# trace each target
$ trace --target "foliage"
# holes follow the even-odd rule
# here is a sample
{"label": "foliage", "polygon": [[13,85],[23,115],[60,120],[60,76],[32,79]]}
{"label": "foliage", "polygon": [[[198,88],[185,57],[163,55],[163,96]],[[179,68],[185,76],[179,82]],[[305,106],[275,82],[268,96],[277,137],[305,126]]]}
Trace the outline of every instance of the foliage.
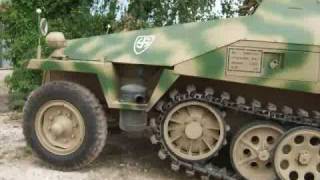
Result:
{"label": "foliage", "polygon": [[[9,87],[11,107],[20,110],[28,94],[41,83],[41,72],[29,71],[25,69],[24,65],[27,60],[35,57],[38,38],[37,14],[34,10],[38,7],[43,10],[42,16],[46,17],[49,21],[51,30],[60,30],[65,31],[66,36],[69,38],[74,38],[93,35],[106,30],[97,25],[99,24],[103,24],[103,18],[99,16],[92,17],[90,14],[91,1],[75,0],[54,1],[52,0],[41,1],[29,0],[17,0],[12,2],[9,10],[1,14],[0,21],[3,25],[2,32],[0,35],[0,39],[5,40],[8,51],[0,56],[11,60],[14,68],[13,74],[5,79]],[[44,55],[48,55],[49,50],[46,46],[44,49]]]}
{"label": "foliage", "polygon": [[221,12],[223,16],[229,18],[234,16],[238,14],[239,9],[239,5],[240,6],[243,4],[244,0],[237,0],[239,1],[231,0],[221,0],[221,4],[222,8]]}
{"label": "foliage", "polygon": [[24,103],[25,99],[29,93],[31,91],[37,87],[41,81],[41,77],[40,72],[32,72],[28,71],[24,68],[20,67],[15,67],[15,68],[12,75],[6,77],[5,82],[10,85],[10,93],[9,100],[10,104],[9,105],[10,109],[21,110],[22,107]]}
{"label": "foliage", "polygon": [[216,0],[165,0],[154,1],[152,0],[131,0],[128,9],[128,14],[138,20],[148,22],[155,26],[159,26],[170,25],[180,23],[184,23],[212,19],[216,17],[216,13],[214,12],[215,2]]}
{"label": "foliage", "polygon": [[[216,7],[216,0],[133,0],[125,1],[125,5],[117,0],[65,0],[61,1],[49,0],[16,0],[12,2],[9,10],[1,14],[0,21],[3,25],[0,38],[5,40],[5,44],[9,50],[6,54],[0,55],[11,60],[14,67],[14,71],[12,75],[6,78],[10,91],[12,108],[21,108],[27,95],[35,88],[39,86],[41,82],[41,72],[27,71],[23,65],[28,59],[35,57],[38,38],[38,32],[36,8],[41,8],[43,11],[42,16],[47,18],[50,26],[50,31],[63,31],[67,39],[92,36],[107,33],[109,23],[111,27],[110,33],[115,32],[132,30],[157,26],[165,26],[180,23],[185,23],[195,21],[204,21],[223,16],[230,17],[235,13],[234,8],[234,1],[230,0],[222,0],[222,7],[219,14]],[[43,55],[47,56],[50,51],[45,45]]]}
{"label": "foliage", "polygon": [[133,30],[150,27],[158,26],[166,26],[174,24],[191,22],[198,21],[204,21],[216,18],[218,17],[218,13],[215,9],[216,5],[216,0],[149,0],[129,0],[127,8],[123,9],[119,4],[115,6],[113,1],[105,2],[101,4],[97,3],[100,0],[95,0],[97,6],[93,9],[95,13],[100,13],[107,12],[113,14],[115,9],[119,12],[117,13],[122,13],[121,21],[117,22],[115,30]]}

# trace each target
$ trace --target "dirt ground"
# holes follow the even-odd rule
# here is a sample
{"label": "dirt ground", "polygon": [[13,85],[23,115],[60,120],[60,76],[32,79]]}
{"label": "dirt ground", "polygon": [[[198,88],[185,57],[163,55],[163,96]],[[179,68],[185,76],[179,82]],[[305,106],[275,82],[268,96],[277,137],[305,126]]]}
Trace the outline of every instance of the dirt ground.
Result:
{"label": "dirt ground", "polygon": [[[74,172],[62,172],[51,169],[44,163],[33,155],[31,150],[26,146],[22,132],[21,123],[21,114],[8,111],[7,104],[7,90],[4,85],[0,80],[0,180],[152,180],[166,180],[164,179],[181,180],[188,179],[193,180],[198,179],[185,176],[183,172],[176,173],[171,170],[168,162],[162,161],[157,157],[157,147],[152,146],[147,138],[129,138],[128,134],[120,133],[115,133],[108,137],[106,148],[97,160],[89,168]],[[3,79],[4,73],[0,73],[0,79]]]}

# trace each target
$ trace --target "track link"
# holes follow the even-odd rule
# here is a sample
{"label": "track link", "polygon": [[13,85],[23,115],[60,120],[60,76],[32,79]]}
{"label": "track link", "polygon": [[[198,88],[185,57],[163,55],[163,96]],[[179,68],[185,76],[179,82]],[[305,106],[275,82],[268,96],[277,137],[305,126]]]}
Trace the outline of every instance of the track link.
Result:
{"label": "track link", "polygon": [[[164,119],[168,111],[174,106],[182,102],[194,100],[207,103],[222,110],[227,109],[252,115],[261,118],[282,124],[297,126],[309,126],[319,128],[320,126],[320,112],[316,111],[309,112],[303,109],[299,109],[295,112],[290,106],[285,106],[280,109],[273,103],[269,103],[264,106],[260,101],[254,100],[248,103],[245,98],[240,96],[233,98],[228,92],[216,93],[213,88],[207,88],[201,92],[197,91],[196,86],[192,85],[188,85],[183,93],[175,89],[170,92],[168,101],[160,101],[155,108],[159,113],[158,117],[150,119],[150,125],[154,133],[150,139],[153,144],[161,143],[161,148],[158,154],[160,159],[170,158],[172,171],[178,171],[182,168],[184,168],[187,175],[192,176],[196,174],[200,175],[201,179],[205,180],[210,178],[225,180],[236,180],[243,179],[233,172],[228,172],[226,168],[222,168],[215,166],[209,161],[201,163],[196,163],[184,162],[177,158],[167,150],[161,137],[160,126],[161,123]],[[225,116],[225,112],[222,111],[223,115]],[[227,125],[227,129],[231,129]]]}

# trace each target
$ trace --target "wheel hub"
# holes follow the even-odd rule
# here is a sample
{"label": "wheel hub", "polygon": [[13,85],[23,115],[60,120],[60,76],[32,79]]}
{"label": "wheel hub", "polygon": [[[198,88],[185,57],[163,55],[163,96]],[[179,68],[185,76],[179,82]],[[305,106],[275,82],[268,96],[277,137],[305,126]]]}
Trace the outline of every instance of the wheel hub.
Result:
{"label": "wheel hub", "polygon": [[270,156],[270,154],[268,150],[264,150],[260,152],[259,153],[258,157],[260,161],[264,161],[264,162],[269,160]]}
{"label": "wheel hub", "polygon": [[52,133],[55,137],[59,137],[66,134],[66,135],[70,134],[71,131],[72,133],[72,126],[73,128],[72,122],[73,121],[66,116],[62,115],[59,116],[55,117],[52,124],[49,128],[49,130],[50,128]]}
{"label": "wheel hub", "polygon": [[198,122],[192,122],[188,124],[185,129],[185,133],[188,138],[194,140],[198,139],[202,136],[203,130],[203,129],[200,123]]}
{"label": "wheel hub", "polygon": [[310,162],[312,157],[311,156],[310,152],[306,150],[304,150],[300,152],[298,156],[298,162],[302,165],[307,166]]}

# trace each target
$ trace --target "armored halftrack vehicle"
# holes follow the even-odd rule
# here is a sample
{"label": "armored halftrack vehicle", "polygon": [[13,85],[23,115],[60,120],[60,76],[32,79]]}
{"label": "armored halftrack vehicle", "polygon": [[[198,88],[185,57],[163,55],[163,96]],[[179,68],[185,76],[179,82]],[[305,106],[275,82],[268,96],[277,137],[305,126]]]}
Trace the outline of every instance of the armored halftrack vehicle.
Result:
{"label": "armored halftrack vehicle", "polygon": [[38,57],[29,61],[27,68],[44,71],[43,85],[30,95],[24,107],[24,134],[28,143],[41,159],[63,170],[74,170],[82,167],[95,160],[103,148],[107,138],[107,125],[116,122],[123,131],[132,132],[151,130],[153,134],[150,139],[153,144],[159,144],[159,157],[163,160],[168,158],[174,171],[184,170],[188,175],[198,175],[204,178],[231,179],[270,180],[279,178],[283,180],[320,180],[320,114],[319,109],[320,79],[320,0],[315,0],[247,0],[241,17],[205,22],[200,22],[71,40],[65,40],[63,33],[57,32],[49,33],[46,37],[48,45],[55,49],[51,56],[47,58]]}

